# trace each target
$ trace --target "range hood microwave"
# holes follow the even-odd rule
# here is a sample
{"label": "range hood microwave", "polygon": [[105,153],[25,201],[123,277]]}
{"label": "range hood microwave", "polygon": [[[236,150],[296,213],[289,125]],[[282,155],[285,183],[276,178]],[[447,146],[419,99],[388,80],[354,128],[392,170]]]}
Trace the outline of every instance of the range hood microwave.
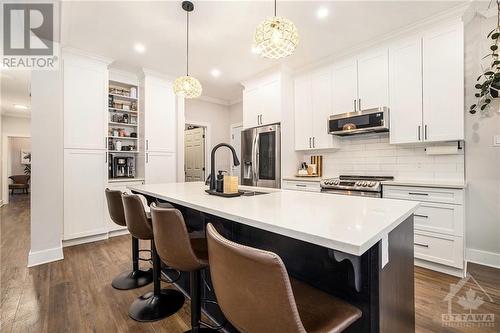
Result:
{"label": "range hood microwave", "polygon": [[389,132],[389,109],[386,107],[380,107],[378,108],[368,109],[356,112],[351,112],[340,114],[330,116],[328,120],[328,133],[333,135],[342,136],[346,136],[360,134],[370,133]]}

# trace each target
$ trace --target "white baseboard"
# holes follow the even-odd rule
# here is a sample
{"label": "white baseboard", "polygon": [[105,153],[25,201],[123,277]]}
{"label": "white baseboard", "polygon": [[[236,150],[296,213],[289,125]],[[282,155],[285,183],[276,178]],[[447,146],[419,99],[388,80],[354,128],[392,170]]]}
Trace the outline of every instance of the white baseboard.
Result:
{"label": "white baseboard", "polygon": [[33,252],[30,250],[28,257],[28,267],[31,267],[47,263],[64,259],[63,252],[62,243],[61,246],[54,248],[38,251]]}
{"label": "white baseboard", "polygon": [[105,240],[108,239],[108,234],[107,232],[99,234],[84,236],[83,237],[65,240],[63,240],[62,245],[63,243],[63,247],[73,246],[82,244]]}
{"label": "white baseboard", "polygon": [[500,269],[500,253],[497,253],[486,251],[476,249],[466,248],[466,258],[468,262],[476,263],[479,264]]}
{"label": "white baseboard", "polygon": [[414,264],[417,266],[425,268],[431,270],[462,278],[466,276],[466,270],[449,266],[444,265],[437,263],[431,262],[424,260],[416,258],[414,260]]}
{"label": "white baseboard", "polygon": [[129,233],[128,229],[124,228],[126,229],[121,229],[113,230],[108,232],[109,237],[112,237],[125,235],[129,234]]}

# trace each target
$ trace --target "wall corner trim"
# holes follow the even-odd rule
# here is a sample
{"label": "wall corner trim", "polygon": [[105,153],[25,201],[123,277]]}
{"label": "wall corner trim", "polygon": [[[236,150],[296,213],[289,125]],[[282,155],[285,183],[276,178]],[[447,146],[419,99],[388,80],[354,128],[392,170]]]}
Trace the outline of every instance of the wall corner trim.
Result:
{"label": "wall corner trim", "polygon": [[28,257],[28,267],[32,267],[64,259],[62,243],[59,247],[47,249],[39,251],[34,252],[30,250]]}
{"label": "wall corner trim", "polygon": [[470,262],[500,269],[500,253],[498,253],[469,248],[466,248],[466,261]]}

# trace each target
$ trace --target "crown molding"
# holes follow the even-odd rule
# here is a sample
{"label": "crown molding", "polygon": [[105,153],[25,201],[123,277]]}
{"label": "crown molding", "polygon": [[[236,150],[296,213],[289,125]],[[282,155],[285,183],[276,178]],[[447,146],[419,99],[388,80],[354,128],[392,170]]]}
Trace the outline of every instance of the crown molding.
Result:
{"label": "crown molding", "polygon": [[242,101],[242,98],[240,98],[233,100],[229,101],[229,106],[231,106],[237,104],[242,103],[243,99]]}
{"label": "crown molding", "polygon": [[227,100],[219,98],[203,95],[198,98],[198,99],[203,101],[221,105],[225,106],[229,106],[230,104],[231,103]]}
{"label": "crown molding", "polygon": [[139,78],[143,78],[146,76],[153,76],[158,78],[165,79],[172,82],[177,78],[169,74],[164,73],[154,70],[146,68],[142,68],[137,75],[138,75]]}
{"label": "crown molding", "polygon": [[107,66],[109,66],[114,60],[110,58],[105,57],[91,53],[72,47],[63,47],[62,49],[62,53],[63,57],[69,55],[74,55],[91,59],[92,60],[103,63]]}

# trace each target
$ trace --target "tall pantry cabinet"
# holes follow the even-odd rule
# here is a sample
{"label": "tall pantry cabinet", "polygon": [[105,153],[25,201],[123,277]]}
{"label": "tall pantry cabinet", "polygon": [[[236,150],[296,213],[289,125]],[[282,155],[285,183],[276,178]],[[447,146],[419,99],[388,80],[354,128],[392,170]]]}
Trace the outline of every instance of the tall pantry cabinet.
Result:
{"label": "tall pantry cabinet", "polygon": [[64,213],[63,240],[65,246],[105,239],[112,235],[127,231],[113,224],[109,217],[104,190],[107,187],[124,191],[128,185],[143,183],[176,182],[177,102],[172,90],[172,84],[169,80],[147,74],[136,81],[139,87],[138,126],[137,150],[134,154],[136,158],[136,177],[129,179],[108,179],[108,164],[111,153],[116,154],[108,146],[108,127],[110,111],[108,109],[108,80],[118,81],[112,69],[111,74],[108,68],[110,61],[97,57],[84,55],[77,51],[63,50],[64,158]]}

